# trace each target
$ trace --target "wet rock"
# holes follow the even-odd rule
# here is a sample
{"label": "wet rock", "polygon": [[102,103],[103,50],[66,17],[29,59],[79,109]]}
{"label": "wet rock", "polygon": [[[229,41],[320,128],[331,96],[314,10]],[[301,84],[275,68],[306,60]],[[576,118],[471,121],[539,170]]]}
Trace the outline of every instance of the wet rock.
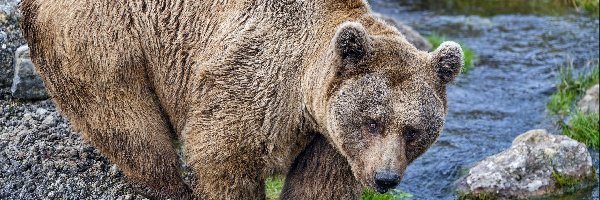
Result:
{"label": "wet rock", "polygon": [[592,159],[585,145],[565,136],[548,134],[545,130],[531,130],[517,137],[509,149],[487,158],[477,164],[463,177],[458,182],[458,191],[461,197],[485,197],[505,199],[526,198],[531,198],[560,195],[576,188],[586,188],[592,186],[596,183],[596,175],[592,165]]}
{"label": "wet rock", "polygon": [[578,102],[578,106],[581,111],[587,113],[598,113],[600,105],[599,106],[600,100],[599,96],[600,90],[600,85],[596,84],[587,90],[585,96]]}
{"label": "wet rock", "polygon": [[386,22],[386,23],[395,27],[402,33],[409,43],[413,44],[417,49],[425,51],[430,51],[432,50],[432,46],[427,40],[411,27],[400,22],[390,17],[384,15],[378,14],[376,14],[376,16]]}
{"label": "wet rock", "polygon": [[12,82],[14,54],[17,48],[25,43],[25,41],[19,27],[19,20],[21,16],[18,7],[19,0],[2,0],[0,3],[0,88],[11,87]]}
{"label": "wet rock", "polygon": [[39,75],[35,70],[34,66],[30,58],[29,47],[25,45],[18,48],[15,53],[15,59],[14,76],[11,91],[13,97],[24,100],[37,100],[44,99],[48,98],[43,81]]}

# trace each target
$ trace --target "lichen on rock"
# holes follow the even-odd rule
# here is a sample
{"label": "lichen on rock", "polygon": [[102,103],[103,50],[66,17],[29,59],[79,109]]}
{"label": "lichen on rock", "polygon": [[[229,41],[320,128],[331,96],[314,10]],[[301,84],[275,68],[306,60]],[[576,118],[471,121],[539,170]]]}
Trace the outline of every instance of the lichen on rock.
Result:
{"label": "lichen on rock", "polygon": [[[586,188],[592,186],[596,183],[596,175],[592,165],[592,159],[585,145],[562,135],[552,135],[543,130],[531,130],[517,137],[509,149],[489,157],[478,163],[463,177],[457,183],[459,198],[466,199],[477,199],[481,196],[493,199],[531,198],[560,195],[573,191],[576,188]],[[568,180],[567,184],[562,180]]]}

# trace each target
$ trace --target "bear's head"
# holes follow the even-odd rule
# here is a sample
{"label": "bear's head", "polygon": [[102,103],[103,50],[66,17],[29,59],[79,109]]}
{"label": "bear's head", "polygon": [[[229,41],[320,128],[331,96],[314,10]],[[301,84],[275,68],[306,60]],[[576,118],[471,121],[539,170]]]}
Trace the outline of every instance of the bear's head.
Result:
{"label": "bear's head", "polygon": [[[398,185],[407,166],[430,147],[437,139],[442,129],[447,111],[446,85],[455,79],[459,73],[463,64],[463,54],[460,46],[453,42],[445,42],[438,49],[431,53],[420,51],[413,47],[397,32],[384,25],[370,24],[368,28],[357,22],[346,22],[337,27],[328,49],[320,57],[316,65],[322,70],[319,76],[310,76],[314,79],[313,94],[318,95],[311,99],[313,114],[321,132],[330,142],[347,160],[357,180],[364,186],[373,188],[380,192],[384,192]],[[378,30],[383,27],[388,30]]]}

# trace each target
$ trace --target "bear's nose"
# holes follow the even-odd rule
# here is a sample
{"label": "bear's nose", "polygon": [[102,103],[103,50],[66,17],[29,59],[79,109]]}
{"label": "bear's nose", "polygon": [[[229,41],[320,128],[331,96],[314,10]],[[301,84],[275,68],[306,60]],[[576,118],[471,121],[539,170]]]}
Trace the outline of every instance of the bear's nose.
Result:
{"label": "bear's nose", "polygon": [[390,189],[395,187],[399,184],[400,180],[400,176],[396,173],[388,170],[380,170],[382,171],[377,171],[375,174],[375,182],[377,186],[377,191],[380,193],[384,193],[388,191]]}

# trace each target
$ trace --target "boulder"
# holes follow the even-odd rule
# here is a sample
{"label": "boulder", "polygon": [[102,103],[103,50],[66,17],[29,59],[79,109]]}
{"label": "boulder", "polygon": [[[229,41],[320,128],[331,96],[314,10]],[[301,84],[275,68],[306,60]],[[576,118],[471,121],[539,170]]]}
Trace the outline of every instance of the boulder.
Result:
{"label": "boulder", "polygon": [[2,0],[0,3],[0,89],[10,87],[12,82],[14,54],[17,48],[26,43],[19,28],[19,20],[21,16],[18,7],[19,0]]}
{"label": "boulder", "polygon": [[531,130],[517,137],[509,149],[489,157],[478,163],[472,168],[457,183],[459,198],[464,199],[486,198],[495,199],[523,199],[556,196],[578,189],[592,187],[597,180],[591,157],[585,145],[566,136],[549,134],[544,130]]}
{"label": "boulder", "polygon": [[585,96],[578,102],[578,106],[581,111],[587,113],[599,113],[599,109],[600,105],[599,106],[600,101],[599,97],[600,89],[600,85],[596,84],[587,90]]}
{"label": "boulder", "polygon": [[34,66],[31,60],[28,45],[23,46],[18,48],[15,53],[15,61],[14,76],[11,89],[11,93],[14,98],[25,100],[37,100],[44,99],[48,98],[43,81],[39,75],[35,70]]}
{"label": "boulder", "polygon": [[432,46],[427,39],[422,36],[416,31],[411,27],[390,17],[380,14],[376,14],[376,16],[384,21],[388,24],[393,26],[399,30],[403,35],[408,42],[412,44],[418,49],[424,51],[430,51],[432,50]]}

